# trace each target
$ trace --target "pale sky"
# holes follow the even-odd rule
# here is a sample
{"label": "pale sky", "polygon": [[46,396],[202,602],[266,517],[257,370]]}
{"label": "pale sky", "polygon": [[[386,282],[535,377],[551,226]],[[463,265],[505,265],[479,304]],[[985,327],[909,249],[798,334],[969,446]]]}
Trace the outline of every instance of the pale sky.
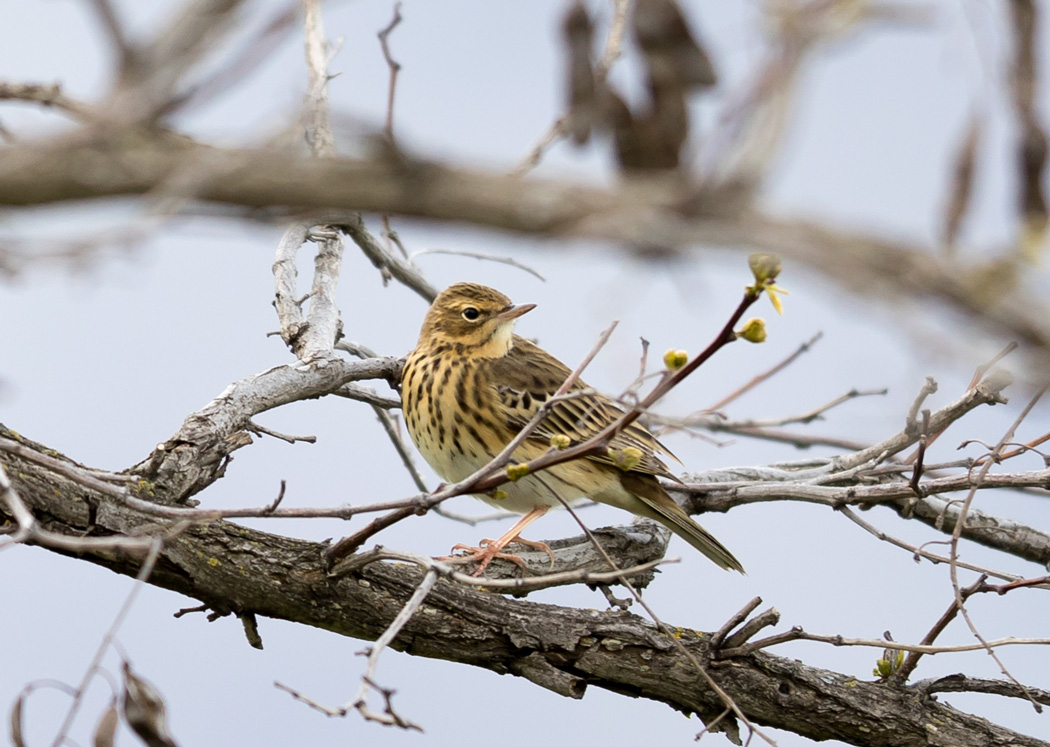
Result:
{"label": "pale sky", "polygon": [[[37,252],[73,239],[97,242],[101,251],[83,266],[47,261],[0,285],[0,318],[7,322],[0,368],[0,422],[87,465],[119,471],[135,463],[231,382],[291,359],[276,336],[271,265],[282,228],[214,218],[177,218],[141,236],[142,215],[124,203],[0,215],[0,243],[15,238]],[[367,643],[266,618],[258,621],[265,651],[249,648],[236,618],[171,617],[197,601],[147,586],[118,637],[131,662],[167,699],[171,731],[180,744],[453,745],[484,738],[505,745],[591,743],[690,744],[702,725],[665,707],[590,688],[582,701],[567,700],[513,677],[387,652],[379,665],[379,682],[396,689],[398,710],[427,730],[422,735],[316,714],[272,686],[276,679],[332,706],[355,694]],[[821,218],[861,231],[929,243],[938,235],[951,153],[976,102],[986,101],[992,114],[964,242],[981,247],[1010,239],[1012,208],[1008,164],[1012,123],[1002,115],[1003,20],[980,4],[943,1],[925,29],[878,27],[819,52],[804,69],[796,108],[763,201],[784,214]],[[505,265],[441,255],[420,256],[418,265],[438,288],[460,280],[483,282],[537,307],[517,327],[573,366],[614,318],[620,327],[586,377],[607,391],[620,391],[636,377],[640,335],[658,356],[669,347],[700,350],[717,331],[749,279],[744,252],[694,250],[680,261],[648,266],[609,246],[523,238],[394,219],[408,251],[447,249],[511,256],[542,273],[547,282]],[[919,640],[952,600],[947,568],[921,565],[825,508],[772,502],[699,519],[745,563],[747,577],[721,572],[676,538],[669,553],[684,561],[667,567],[645,596],[667,623],[713,631],[755,595],[781,611],[780,631],[799,624],[812,633]],[[928,374],[942,385],[930,406],[941,406],[961,394],[975,367],[1008,340],[980,338],[968,349],[941,344],[966,329],[965,322],[915,304],[887,304],[845,293],[810,271],[788,264],[779,282],[790,291],[783,318],[764,306],[771,336],[765,346],[732,345],[664,403],[662,412],[686,412],[706,407],[823,330],[818,348],[726,413],[733,417],[777,417],[809,410],[851,389],[889,388],[888,396],[848,402],[809,431],[873,441],[895,433]],[[513,166],[561,113],[560,2],[407,2],[391,44],[402,67],[396,104],[397,132],[406,148],[452,163],[502,170]],[[282,478],[289,483],[285,506],[322,506],[396,499],[415,490],[367,405],[327,397],[264,414],[258,422],[285,433],[317,435],[315,446],[264,439],[237,452],[226,477],[198,497],[209,507],[258,506],[273,500]],[[133,582],[125,577],[36,548],[14,547],[0,554],[0,632],[7,643],[0,678],[0,709],[7,709],[27,682],[48,677],[76,684]],[[62,83],[69,94],[90,100],[105,91],[111,67],[86,1],[8,3],[0,30],[0,81]],[[300,33],[296,32],[245,82],[175,123],[197,137],[225,144],[266,139],[294,121],[306,82]],[[392,3],[364,0],[326,8],[326,33],[343,44],[332,62],[331,102],[346,150],[382,122],[388,77],[374,33],[389,22]],[[404,287],[383,287],[378,272],[350,245],[338,293],[346,336],[388,355],[412,348],[427,305]],[[763,47],[754,4],[698,2],[693,17],[730,94],[757,67]],[[825,456],[743,439],[693,440],[677,434],[666,439],[689,471]],[[435,555],[509,527],[510,521],[473,528],[432,515],[401,523],[381,536],[382,544]],[[1045,609],[1032,593],[972,602],[983,635],[1047,637]],[[877,652],[797,643],[772,652],[870,680]],[[973,696],[941,697],[952,704],[1032,735],[1047,734],[1047,723],[1021,702]],[[558,145],[538,173],[593,182],[609,178],[607,149],[601,143],[579,153]],[[945,458],[968,436],[997,440],[1026,397],[1018,390],[1011,406],[967,417],[938,447]],[[33,696],[26,717],[30,745],[46,744],[68,700],[54,691]],[[927,657],[916,678],[965,671],[974,676],[1000,676],[989,656]],[[1046,507],[1030,497],[997,494],[978,507],[1047,527]],[[1041,649],[1001,653],[1019,680],[1048,689],[1049,656]],[[25,105],[3,105],[0,123],[26,138],[63,120]],[[315,539],[343,536],[345,523],[257,521],[256,528]],[[138,33],[157,27],[177,2],[117,3]],[[109,696],[102,680],[94,684],[71,737],[85,745]],[[944,538],[877,508],[864,517],[912,543]],[[538,601],[603,609],[602,596],[581,587],[536,594]],[[578,533],[569,516],[553,513],[529,529],[534,540]],[[1034,568],[966,544],[966,559],[1032,575]],[[586,514],[593,526],[626,522],[627,515],[602,506]],[[272,0],[246,6],[257,25],[281,6]],[[485,506],[464,496],[452,509],[487,514]],[[771,733],[782,747],[811,744],[793,734]],[[940,642],[972,641],[958,624]],[[619,62],[613,79],[629,78],[633,60]],[[696,114],[709,122],[716,107],[705,101]],[[302,278],[313,264],[303,249]]]}

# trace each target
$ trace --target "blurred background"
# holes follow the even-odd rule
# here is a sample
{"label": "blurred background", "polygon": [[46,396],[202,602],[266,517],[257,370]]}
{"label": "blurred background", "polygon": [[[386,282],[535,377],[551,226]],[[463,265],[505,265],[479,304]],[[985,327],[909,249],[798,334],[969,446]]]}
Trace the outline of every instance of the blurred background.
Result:
{"label": "blurred background", "polygon": [[[284,226],[198,214],[155,220],[139,204],[115,201],[0,212],[0,243],[34,256],[0,283],[0,422],[89,466],[120,471],[140,460],[231,382],[290,360],[276,331],[271,264]],[[978,250],[1017,242],[1014,125],[1003,80],[1011,46],[1005,3],[923,2],[921,22],[870,24],[818,49],[800,68],[781,141],[759,196],[764,209],[936,250],[941,243],[956,154],[975,110],[983,115],[973,195],[958,243]],[[689,743],[703,726],[660,705],[592,689],[577,703],[516,679],[387,651],[378,670],[380,684],[396,689],[398,710],[426,730],[421,736],[365,723],[356,715],[328,720],[273,687],[275,679],[333,707],[354,696],[367,643],[261,618],[262,652],[249,648],[237,619],[171,615],[197,601],[147,586],[119,633],[119,643],[138,672],[156,685],[168,703],[171,732],[181,743],[450,744],[481,738],[507,745],[634,742]],[[788,261],[778,283],[790,291],[782,318],[761,301],[770,336],[765,345],[731,345],[660,404],[664,415],[701,411],[822,332],[813,350],[726,410],[731,419],[801,414],[853,389],[888,389],[886,396],[854,399],[795,431],[872,442],[897,432],[927,375],[941,386],[926,406],[937,408],[962,395],[975,369],[1009,341],[938,305],[845,291],[820,274]],[[698,352],[718,332],[750,280],[745,250],[694,248],[655,257],[606,243],[517,237],[474,228],[395,218],[393,224],[409,253],[448,250],[515,258],[546,280],[511,266],[444,254],[423,254],[414,261],[436,287],[469,279],[538,305],[517,328],[573,366],[613,319],[617,332],[586,373],[590,384],[619,393],[636,378],[642,338],[650,341],[653,365],[668,347]],[[700,519],[747,566],[747,577],[721,572],[676,538],[670,548],[683,562],[666,567],[645,596],[666,622],[701,630],[714,630],[755,595],[782,612],[781,631],[798,624],[810,632],[917,642],[953,599],[947,567],[921,564],[825,508],[785,502],[759,504]],[[402,147],[442,161],[500,172],[514,168],[564,110],[561,2],[406,2],[390,43],[400,70],[395,127]],[[286,506],[323,506],[397,499],[416,490],[367,405],[331,397],[266,412],[257,422],[281,432],[318,437],[314,445],[263,438],[237,453],[224,478],[197,498],[214,507],[263,506],[287,480]],[[0,708],[8,708],[26,683],[47,677],[77,684],[133,581],[40,549],[16,546],[0,552],[0,630],[7,645],[0,675]],[[115,62],[88,2],[51,0],[9,5],[0,28],[0,80],[61,84],[68,95],[93,102],[110,90]],[[301,30],[296,25],[237,84],[172,122],[195,138],[227,146],[290,137],[307,86]],[[375,34],[392,19],[392,3],[364,0],[325,5],[326,34],[336,43],[329,94],[341,149],[352,153],[383,127],[389,73]],[[723,114],[765,62],[772,3],[683,2],[718,71],[720,85],[694,102],[694,121],[704,127]],[[427,303],[396,282],[385,286],[377,270],[350,244],[338,295],[347,338],[398,356],[413,347]],[[690,472],[832,454],[734,436],[665,438]],[[972,599],[970,608],[984,636],[1048,637],[1046,609],[1034,592]],[[473,527],[431,515],[400,523],[381,536],[384,545],[435,555],[509,527],[509,521]],[[598,139],[582,150],[557,144],[534,173],[602,185],[616,177],[608,142]],[[1021,382],[1007,406],[975,411],[936,443],[933,459],[950,459],[966,437],[996,442],[1032,394]],[[1030,735],[1047,735],[1047,723],[1024,702],[959,694],[940,699]],[[772,652],[868,680],[879,652],[796,642]],[[26,139],[70,127],[46,109],[6,102],[0,110],[4,130]],[[29,744],[47,744],[68,700],[47,688],[30,698],[25,718]],[[1031,496],[985,492],[975,507],[1045,528],[1049,509]],[[1001,676],[990,656],[976,652],[924,658],[917,679],[960,671],[979,677]],[[115,3],[132,33],[147,36],[163,26],[180,2]],[[1010,672],[1024,683],[1049,688],[1046,651],[1016,647],[999,651]],[[347,534],[341,521],[246,521],[268,531],[315,539]],[[864,518],[911,543],[946,539],[927,527],[876,508]],[[262,0],[246,4],[234,39],[248,39],[288,4]],[[98,679],[70,736],[83,745],[111,694]],[[1013,558],[965,543],[963,559],[1030,576],[1041,572]],[[535,594],[536,601],[604,609],[601,594],[574,587]],[[556,512],[529,529],[533,540],[577,534],[572,518]],[[639,60],[629,45],[610,78],[630,93]],[[1050,421],[1044,404],[1025,422],[1019,441],[1043,433]],[[584,513],[591,527],[624,522],[624,514],[601,506]],[[1045,265],[1031,268],[1019,293],[1033,293],[1048,280]],[[487,514],[485,506],[465,496],[446,506],[460,513]],[[969,631],[957,620],[940,642],[970,643]],[[792,734],[769,732],[785,747],[811,743]],[[309,278],[313,257],[302,251],[300,273]],[[1036,98],[1045,120],[1047,92],[1043,81]],[[591,3],[606,25],[611,5]]]}

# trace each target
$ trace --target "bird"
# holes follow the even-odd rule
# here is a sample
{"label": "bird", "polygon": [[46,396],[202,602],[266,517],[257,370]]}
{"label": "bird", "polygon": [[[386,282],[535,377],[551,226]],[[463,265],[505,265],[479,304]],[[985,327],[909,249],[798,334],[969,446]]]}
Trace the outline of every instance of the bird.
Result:
{"label": "bird", "polygon": [[[516,436],[571,375],[570,369],[540,346],[513,333],[515,320],[535,308],[535,304],[514,305],[505,294],[480,284],[460,282],[448,287],[435,298],[423,321],[417,344],[406,360],[401,378],[403,415],[410,437],[427,463],[444,481],[459,482],[486,465]],[[659,482],[658,477],[679,481],[657,455],[674,456],[637,420],[611,438],[607,452],[574,459],[506,483],[493,491],[475,496],[491,505],[524,515],[505,535],[476,549],[477,574],[512,541],[541,545],[520,539],[520,532],[550,509],[587,498],[655,520],[683,539],[723,569],[744,572],[734,555],[686,513]],[[548,452],[557,445],[577,444],[597,434],[624,414],[622,407],[577,379],[512,455],[513,462],[524,463]]]}

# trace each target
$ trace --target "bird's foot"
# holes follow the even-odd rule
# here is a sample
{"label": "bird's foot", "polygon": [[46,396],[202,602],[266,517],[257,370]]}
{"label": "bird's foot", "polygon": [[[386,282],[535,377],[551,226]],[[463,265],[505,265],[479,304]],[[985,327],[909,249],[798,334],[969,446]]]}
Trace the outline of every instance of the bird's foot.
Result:
{"label": "bird's foot", "polygon": [[461,563],[477,562],[478,566],[470,576],[476,577],[480,576],[491,562],[497,558],[510,561],[516,564],[524,571],[529,571],[525,562],[520,556],[503,551],[510,542],[518,543],[544,551],[550,557],[552,569],[555,561],[554,553],[545,542],[525,540],[519,537],[506,541],[482,539],[477,547],[464,544],[457,544],[452,548],[452,552],[463,550],[468,554],[449,556],[437,559],[448,562]]}
{"label": "bird's foot", "polygon": [[[517,543],[545,552],[548,556],[550,560],[550,570],[554,568],[556,559],[553,551],[548,544],[542,541],[533,541],[524,539],[519,536],[511,540],[506,544]],[[487,544],[493,541],[482,539],[480,543],[484,548]]]}
{"label": "bird's foot", "polygon": [[477,547],[464,544],[458,544],[452,547],[452,552],[464,550],[467,554],[461,555],[454,555],[438,559],[448,562],[463,564],[475,562],[479,565],[470,576],[479,577],[494,559],[499,558],[513,562],[521,567],[525,571],[526,567],[524,560],[518,556],[510,553],[502,552],[502,548],[490,540],[482,540]]}

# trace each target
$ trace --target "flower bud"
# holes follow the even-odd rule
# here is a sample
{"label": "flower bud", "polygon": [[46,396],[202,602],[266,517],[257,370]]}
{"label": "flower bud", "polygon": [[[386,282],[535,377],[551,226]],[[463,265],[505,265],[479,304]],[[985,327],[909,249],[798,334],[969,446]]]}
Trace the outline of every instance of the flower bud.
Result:
{"label": "flower bud", "polygon": [[760,318],[752,318],[745,322],[742,328],[736,332],[737,337],[753,343],[759,343],[763,342],[767,339],[767,335],[764,320]]}

